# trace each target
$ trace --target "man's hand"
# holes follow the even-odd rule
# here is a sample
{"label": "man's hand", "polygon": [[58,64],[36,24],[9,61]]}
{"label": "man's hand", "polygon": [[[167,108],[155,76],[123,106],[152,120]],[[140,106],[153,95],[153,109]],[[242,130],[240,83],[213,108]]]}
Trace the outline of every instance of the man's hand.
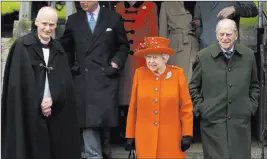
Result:
{"label": "man's hand", "polygon": [[44,97],[42,103],[41,102],[41,107],[43,115],[47,117],[51,115],[52,111],[51,106],[52,108],[52,101],[51,97]]}
{"label": "man's hand", "polygon": [[194,20],[189,23],[191,24],[193,28],[199,27],[200,25],[200,20]]}
{"label": "man's hand", "polygon": [[111,66],[114,68],[118,69],[118,65],[112,61],[111,62]]}
{"label": "man's hand", "polygon": [[234,14],[235,12],[235,7],[233,6],[229,6],[231,7],[227,7],[223,9],[218,13],[217,17],[224,18],[228,18]]}

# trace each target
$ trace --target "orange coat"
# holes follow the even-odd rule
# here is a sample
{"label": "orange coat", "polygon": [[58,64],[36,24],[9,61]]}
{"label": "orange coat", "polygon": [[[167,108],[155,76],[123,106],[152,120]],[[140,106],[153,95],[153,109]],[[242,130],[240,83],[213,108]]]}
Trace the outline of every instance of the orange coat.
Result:
{"label": "orange coat", "polygon": [[[157,7],[154,2],[144,2],[138,1],[132,6],[127,2],[121,2],[117,3],[116,8],[116,12],[121,14],[124,21],[124,27],[126,31],[129,44],[130,44],[131,54],[132,54],[144,39],[144,37],[151,36],[158,36],[158,22]],[[124,72],[122,73],[120,85],[120,105],[128,105],[130,96],[132,82],[134,74],[135,69],[145,65],[145,59],[142,57],[138,57],[129,55],[125,66]]]}
{"label": "orange coat", "polygon": [[[187,135],[193,136],[193,115],[192,110],[193,108],[183,69],[176,66],[168,65],[165,73],[158,77],[153,74],[147,67],[142,67],[136,70],[133,83],[130,104],[128,112],[126,130],[126,138],[135,138],[137,158],[141,159],[146,158],[152,159],[153,158],[171,159],[177,158],[181,159],[186,158],[186,154],[182,152],[180,147],[181,137]],[[167,79],[169,72],[171,72],[171,77]]]}

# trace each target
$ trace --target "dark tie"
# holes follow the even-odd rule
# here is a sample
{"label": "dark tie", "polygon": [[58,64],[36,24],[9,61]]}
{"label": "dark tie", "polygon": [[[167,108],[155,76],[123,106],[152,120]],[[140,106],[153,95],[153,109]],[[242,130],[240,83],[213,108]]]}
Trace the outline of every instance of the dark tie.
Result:
{"label": "dark tie", "polygon": [[49,48],[49,44],[42,44],[41,42],[41,47],[44,48]]}
{"label": "dark tie", "polygon": [[225,55],[229,60],[231,57],[233,52],[231,51],[227,51],[226,50]]}

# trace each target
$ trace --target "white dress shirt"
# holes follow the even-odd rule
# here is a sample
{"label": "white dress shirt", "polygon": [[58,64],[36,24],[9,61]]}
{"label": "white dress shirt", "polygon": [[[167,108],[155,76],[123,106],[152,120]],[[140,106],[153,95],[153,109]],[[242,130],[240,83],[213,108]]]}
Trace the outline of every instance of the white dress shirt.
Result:
{"label": "white dress shirt", "polygon": [[[234,52],[234,46],[232,46],[232,47],[229,51]],[[220,49],[225,53],[227,50],[226,50],[223,48]]]}
{"label": "white dress shirt", "polygon": [[[51,97],[51,95],[49,85],[48,76],[47,78],[47,74],[46,72],[45,86],[44,93],[43,97]],[[49,57],[50,53],[50,49],[48,48],[42,48],[44,57],[44,60],[47,67],[48,64]],[[41,40],[41,43],[45,44],[49,44],[47,43],[51,40],[48,41],[45,41]]]}
{"label": "white dress shirt", "polygon": [[[99,14],[100,9],[100,5],[98,3],[98,6],[95,11],[92,12],[95,20],[97,23],[97,21]],[[89,21],[91,17],[90,12],[87,12],[87,16],[88,20]]]}

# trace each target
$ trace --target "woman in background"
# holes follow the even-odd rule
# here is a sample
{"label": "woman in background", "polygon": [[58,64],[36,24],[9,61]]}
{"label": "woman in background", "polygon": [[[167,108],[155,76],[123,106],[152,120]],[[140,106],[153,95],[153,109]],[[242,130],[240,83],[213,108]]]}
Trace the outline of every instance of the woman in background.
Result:
{"label": "woman in background", "polygon": [[175,2],[163,2],[161,5],[159,20],[159,36],[167,38],[170,40],[170,46],[168,46],[176,51],[167,63],[178,66],[184,69],[186,79],[188,84],[190,80],[192,75],[192,65],[195,59],[196,55],[199,50],[199,44],[196,31],[197,31],[191,23],[192,19],[192,7],[193,6],[189,7],[191,3],[180,1]]}

